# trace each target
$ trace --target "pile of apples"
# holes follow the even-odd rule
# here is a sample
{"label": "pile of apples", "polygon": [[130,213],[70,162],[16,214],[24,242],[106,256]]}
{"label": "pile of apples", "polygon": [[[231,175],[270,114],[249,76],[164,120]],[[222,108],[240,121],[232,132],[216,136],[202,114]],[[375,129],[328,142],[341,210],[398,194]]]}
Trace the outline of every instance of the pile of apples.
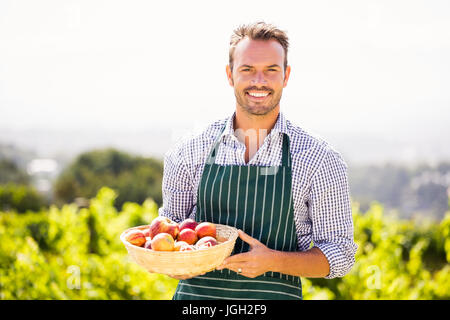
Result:
{"label": "pile of apples", "polygon": [[126,234],[125,238],[130,243],[137,246],[156,251],[188,251],[204,249],[218,244],[216,237],[216,225],[210,222],[204,222],[198,223],[192,219],[187,219],[179,223],[173,221],[167,217],[159,216],[152,221],[148,228],[141,230],[132,230]]}

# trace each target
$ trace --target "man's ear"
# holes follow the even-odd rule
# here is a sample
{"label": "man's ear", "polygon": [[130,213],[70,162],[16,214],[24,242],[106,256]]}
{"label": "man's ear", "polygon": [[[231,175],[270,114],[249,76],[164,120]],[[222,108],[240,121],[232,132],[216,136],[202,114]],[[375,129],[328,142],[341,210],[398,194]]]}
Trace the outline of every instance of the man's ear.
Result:
{"label": "man's ear", "polygon": [[283,88],[286,87],[288,82],[291,70],[291,67],[288,65],[286,68],[284,78]]}
{"label": "man's ear", "polygon": [[231,68],[228,64],[226,67],[226,72],[229,84],[230,84],[230,86],[234,87],[234,84],[233,77]]}

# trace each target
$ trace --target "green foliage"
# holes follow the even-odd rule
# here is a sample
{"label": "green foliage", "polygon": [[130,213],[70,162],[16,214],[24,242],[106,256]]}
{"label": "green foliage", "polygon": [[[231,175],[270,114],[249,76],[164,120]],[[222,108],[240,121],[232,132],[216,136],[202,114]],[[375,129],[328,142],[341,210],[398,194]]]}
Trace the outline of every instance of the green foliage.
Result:
{"label": "green foliage", "polygon": [[41,206],[46,205],[46,200],[37,191],[37,190],[30,185],[30,178],[27,173],[11,160],[7,159],[0,159],[0,210],[6,211],[9,210],[14,210],[20,212],[25,212],[28,210],[35,211],[40,210]]}
{"label": "green foliage", "polygon": [[103,186],[109,187],[117,191],[118,195],[115,201],[115,206],[118,210],[126,201],[141,203],[147,198],[152,198],[160,206],[162,203],[162,187],[163,163],[159,160],[137,156],[132,156],[124,152],[118,151],[114,149],[107,149],[105,150],[98,150],[84,153],[78,156],[74,162],[60,174],[54,185],[55,203],[60,205],[74,201],[76,197],[90,198],[95,196],[97,191]]}
{"label": "green foliage", "polygon": [[345,277],[328,280],[324,279],[305,279],[304,284],[305,299],[439,299],[450,299],[450,236],[450,211],[446,213],[445,217],[439,224],[429,221],[400,220],[395,215],[385,215],[383,207],[377,203],[373,203],[367,213],[361,213],[357,205],[353,206],[353,212],[355,235],[355,240],[359,247],[355,258],[356,262],[351,271]]}
{"label": "green foliage", "polygon": [[127,252],[119,238],[121,232],[127,228],[141,224],[148,224],[157,214],[157,204],[148,198],[142,205],[126,202],[119,213],[115,208],[113,203],[117,196],[116,192],[108,188],[101,188],[89,207],[80,209],[74,204],[66,204],[60,209],[52,205],[49,210],[19,215],[13,212],[0,212],[0,299],[170,299],[174,292],[177,281],[163,275],[149,273],[129,259]]}
{"label": "green foliage", "polygon": [[33,187],[25,185],[18,185],[14,183],[8,183],[0,186],[0,210],[13,210],[17,211],[21,213],[29,210],[32,211],[37,211],[47,203],[44,199]]}
{"label": "green foliage", "polygon": [[[73,204],[66,204],[60,209],[53,205],[47,210],[18,214],[14,212],[0,212],[0,299],[171,299],[178,281],[159,274],[150,274],[129,259],[126,249],[118,237],[125,228],[148,223],[157,216],[158,206],[153,200],[148,199],[141,205],[131,202],[125,202],[119,211],[115,208],[114,203],[118,197],[115,191],[106,187],[100,189],[87,208],[80,208]],[[440,223],[423,221],[401,220],[392,215],[386,215],[382,206],[373,202],[368,211],[363,214],[355,203],[353,208],[355,239],[359,247],[354,267],[349,274],[342,278],[332,279],[302,279],[304,299],[450,299],[450,211]]]}

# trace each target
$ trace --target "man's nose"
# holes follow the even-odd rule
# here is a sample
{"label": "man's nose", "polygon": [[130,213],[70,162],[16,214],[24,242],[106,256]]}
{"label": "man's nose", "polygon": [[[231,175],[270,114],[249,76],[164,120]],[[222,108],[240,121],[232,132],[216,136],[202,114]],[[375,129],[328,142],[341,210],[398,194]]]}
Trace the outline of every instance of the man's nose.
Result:
{"label": "man's nose", "polygon": [[257,72],[252,80],[252,84],[267,84],[267,82],[265,78],[264,74],[261,70],[261,72]]}

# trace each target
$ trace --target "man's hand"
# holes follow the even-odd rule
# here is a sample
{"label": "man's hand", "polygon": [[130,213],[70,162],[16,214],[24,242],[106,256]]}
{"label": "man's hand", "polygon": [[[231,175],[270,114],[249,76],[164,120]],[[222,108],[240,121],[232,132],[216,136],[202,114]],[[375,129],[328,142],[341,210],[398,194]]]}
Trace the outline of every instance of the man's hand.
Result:
{"label": "man's hand", "polygon": [[[221,265],[215,269],[220,270],[226,268],[237,272],[241,270],[240,274],[250,278],[254,278],[270,271],[301,277],[320,278],[328,275],[330,271],[329,264],[326,257],[319,248],[314,247],[302,252],[295,251],[291,252],[278,251],[269,248],[256,239],[248,235],[242,231],[238,230],[239,236],[242,240],[250,245],[250,250],[244,253],[236,254],[225,259]],[[188,276],[170,276],[181,281],[195,276],[190,275]]]}
{"label": "man's hand", "polygon": [[238,273],[249,278],[254,278],[268,271],[271,271],[271,265],[274,261],[275,251],[267,247],[256,239],[248,235],[241,230],[237,230],[241,239],[250,245],[250,250],[247,252],[231,256],[225,259],[221,265],[216,268],[217,270],[221,270],[225,268],[238,272],[239,268],[242,272]]}

